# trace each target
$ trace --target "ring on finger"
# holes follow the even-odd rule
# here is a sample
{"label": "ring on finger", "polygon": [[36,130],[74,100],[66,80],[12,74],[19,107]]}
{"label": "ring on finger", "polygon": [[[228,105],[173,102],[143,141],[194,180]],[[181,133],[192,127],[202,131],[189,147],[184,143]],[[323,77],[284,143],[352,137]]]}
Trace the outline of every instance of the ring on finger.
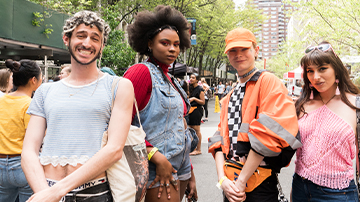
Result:
{"label": "ring on finger", "polygon": [[172,181],[171,179],[171,183],[175,186],[177,185],[177,180],[173,179]]}
{"label": "ring on finger", "polygon": [[168,183],[166,183],[166,187],[169,187],[171,185]]}
{"label": "ring on finger", "polygon": [[165,185],[162,183],[160,183],[161,188],[163,186]]}

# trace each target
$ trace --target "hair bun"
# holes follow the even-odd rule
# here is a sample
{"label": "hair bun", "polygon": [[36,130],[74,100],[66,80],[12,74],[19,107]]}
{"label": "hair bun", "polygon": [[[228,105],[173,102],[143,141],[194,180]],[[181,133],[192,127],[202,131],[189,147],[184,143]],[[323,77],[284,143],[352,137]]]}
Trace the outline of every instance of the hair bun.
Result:
{"label": "hair bun", "polygon": [[8,68],[13,72],[18,72],[20,68],[21,64],[19,62],[15,61],[11,60],[13,59],[9,59],[5,61],[5,64],[7,68]]}

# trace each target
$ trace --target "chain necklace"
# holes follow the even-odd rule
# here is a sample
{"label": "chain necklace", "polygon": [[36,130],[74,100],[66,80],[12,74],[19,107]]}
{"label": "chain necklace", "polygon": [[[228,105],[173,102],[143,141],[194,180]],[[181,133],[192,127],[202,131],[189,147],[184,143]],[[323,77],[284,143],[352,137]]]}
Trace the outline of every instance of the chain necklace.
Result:
{"label": "chain necklace", "polygon": [[247,73],[241,76],[239,74],[239,78],[244,78],[248,76],[252,73],[258,69],[255,67]]}
{"label": "chain necklace", "polygon": [[[74,93],[70,93],[68,85],[67,84],[67,89],[69,96],[69,98],[75,95],[79,92],[85,87],[83,86],[78,90]],[[92,97],[95,92],[97,88],[99,80],[100,71],[98,69],[98,73],[96,85],[93,92],[92,93],[91,95]]]}
{"label": "chain necklace", "polygon": [[319,95],[321,99],[321,100],[325,106],[327,104],[336,96],[336,94],[332,95],[334,96],[332,97],[325,103],[322,98],[319,92]]}

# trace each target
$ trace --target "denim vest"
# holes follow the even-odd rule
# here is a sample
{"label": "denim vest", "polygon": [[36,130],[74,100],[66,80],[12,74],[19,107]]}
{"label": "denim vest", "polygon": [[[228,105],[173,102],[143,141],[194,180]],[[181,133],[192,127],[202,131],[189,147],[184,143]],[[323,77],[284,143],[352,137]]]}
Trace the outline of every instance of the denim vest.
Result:
{"label": "denim vest", "polygon": [[[146,135],[146,140],[155,147],[157,147],[161,153],[165,155],[167,159],[169,159],[183,151],[185,147],[185,131],[183,119],[184,110],[182,97],[179,93],[168,81],[163,78],[160,68],[149,62],[142,63],[147,66],[150,72],[152,83],[152,91],[150,99],[148,103],[143,110],[140,111],[140,120]],[[134,117],[133,121],[133,125],[139,126],[138,119]],[[174,84],[184,93],[176,80],[174,80]]]}

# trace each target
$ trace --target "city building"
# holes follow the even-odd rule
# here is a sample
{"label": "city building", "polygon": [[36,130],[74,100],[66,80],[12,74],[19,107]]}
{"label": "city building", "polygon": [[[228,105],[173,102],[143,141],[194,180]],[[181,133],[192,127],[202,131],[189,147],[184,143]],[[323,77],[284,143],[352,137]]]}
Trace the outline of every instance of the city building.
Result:
{"label": "city building", "polygon": [[[297,8],[290,5],[283,0],[254,0],[246,2],[251,5],[255,8],[261,10],[263,15],[267,16],[267,18],[263,23],[258,25],[261,28],[260,31],[254,33],[258,41],[258,44],[260,48],[259,59],[267,59],[277,55],[282,45],[286,40],[287,32],[287,25],[289,21],[289,15],[293,10]],[[292,2],[296,2],[299,0],[292,0]]]}

